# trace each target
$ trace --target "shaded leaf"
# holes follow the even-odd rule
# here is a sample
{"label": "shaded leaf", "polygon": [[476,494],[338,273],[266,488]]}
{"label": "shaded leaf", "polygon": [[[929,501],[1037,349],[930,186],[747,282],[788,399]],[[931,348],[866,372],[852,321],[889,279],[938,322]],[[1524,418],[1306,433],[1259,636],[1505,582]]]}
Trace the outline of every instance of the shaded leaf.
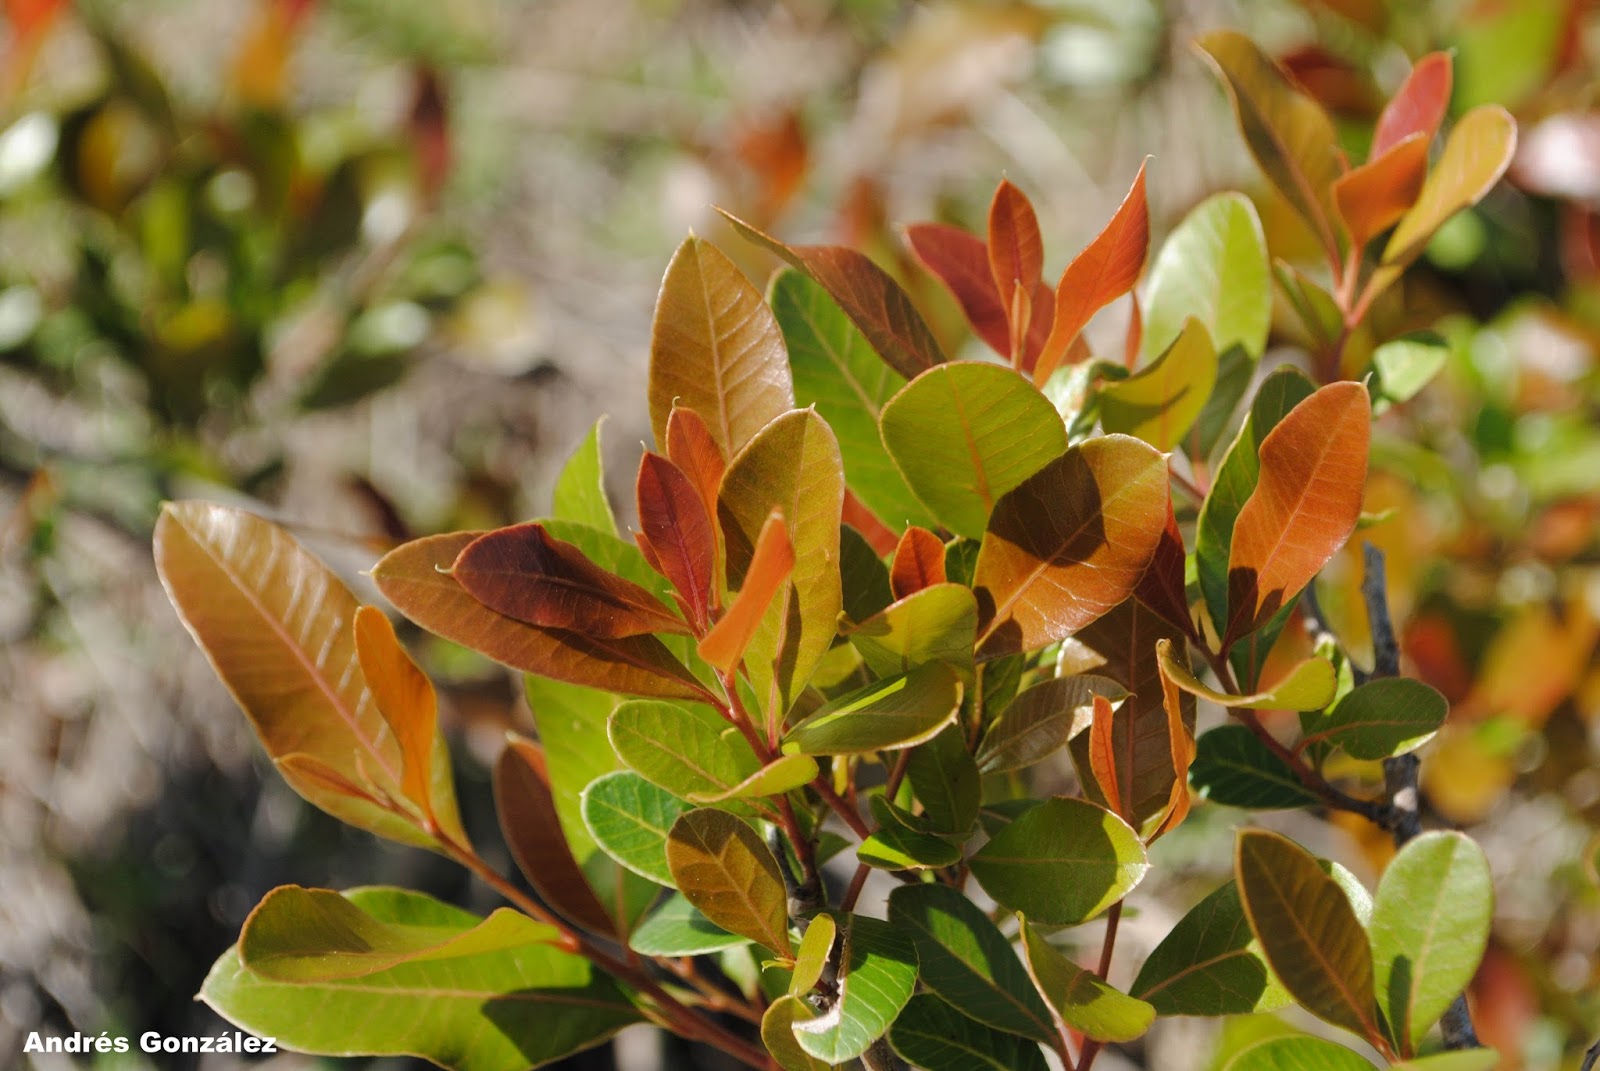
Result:
{"label": "shaded leaf", "polygon": [[747,944],[749,939],[726,931],[712,923],[680,894],[674,894],[634,930],[629,939],[629,947],[643,956],[674,957],[706,954]]}
{"label": "shaded leaf", "polygon": [[690,809],[689,804],[633,772],[617,771],[595,780],[582,792],[581,803],[583,819],[592,837],[604,852],[627,869],[658,884],[671,887],[673,883],[666,861],[665,845],[668,832],[678,817]]}
{"label": "shaded leaf", "polygon": [[972,828],[980,804],[981,788],[979,771],[966,746],[964,735],[959,726],[951,726],[912,752],[906,769],[915,795],[923,808],[923,817],[931,831],[943,834],[963,835]]}
{"label": "shaded leaf", "polygon": [[1134,599],[1190,640],[1199,640],[1199,634],[1191,614],[1187,584],[1187,562],[1183,536],[1169,495],[1166,523],[1149,567],[1134,592]]}
{"label": "shaded leaf", "polygon": [[918,223],[905,228],[908,243],[919,261],[933,273],[957,300],[974,332],[998,354],[1008,356],[1010,344],[1009,313],[994,285],[992,273],[989,269],[986,244],[983,240],[957,227],[940,223]]}
{"label": "shaded leaf", "polygon": [[786,895],[778,864],[757,833],[742,820],[724,811],[702,808],[683,813],[672,826],[665,850],[672,877],[685,898],[717,926],[760,943],[787,960],[790,955]]}
{"label": "shaded leaf", "polygon": [[1080,967],[1045,941],[1025,920],[1022,925],[1024,956],[1030,973],[1038,989],[1063,1022],[1086,1037],[1105,1042],[1126,1042],[1143,1035],[1154,1021],[1155,1009],[1147,1003],[1122,993],[1090,971]]}
{"label": "shaded leaf", "polygon": [[837,919],[840,943],[837,1000],[815,1019],[795,1023],[794,1033],[805,1052],[831,1063],[841,1063],[862,1055],[888,1028],[912,996],[917,976],[917,959],[910,942],[884,921],[853,914]]}
{"label": "shaded leaf", "polygon": [[847,524],[840,531],[840,567],[844,606],[843,611],[852,621],[866,621],[893,602],[888,568],[861,533]]}
{"label": "shaded leaf", "polygon": [[871,801],[878,824],[877,830],[857,847],[857,858],[862,864],[892,871],[927,869],[949,867],[960,861],[963,853],[961,847],[936,835],[906,826],[895,818],[881,797],[874,796]]}
{"label": "shaded leaf", "polygon": [[1289,1003],[1289,997],[1273,979],[1256,946],[1235,882],[1230,880],[1200,901],[1182,918],[1148,956],[1129,992],[1151,1004],[1160,1015],[1222,1016],[1274,1010]]}
{"label": "shaded leaf", "polygon": [[936,996],[923,994],[912,998],[890,1028],[889,1039],[894,1049],[903,1059],[926,1071],[1046,1071],[1048,1065],[1037,1043],[991,1029],[969,1018]]}
{"label": "shaded leaf", "polygon": [[896,548],[890,571],[891,590],[895,599],[902,599],[922,589],[946,582],[945,561],[945,546],[938,536],[924,528],[911,525],[902,535]]}
{"label": "shaded leaf", "polygon": [[692,480],[680,467],[661,455],[646,452],[641,461],[636,484],[636,498],[642,535],[654,558],[652,563],[674,586],[697,629],[703,632],[709,625],[711,607],[717,603],[716,536],[708,510]]}
{"label": "shaded leaf", "polygon": [[1239,345],[1250,358],[1259,358],[1265,347],[1271,315],[1271,290],[1266,240],[1254,206],[1243,194],[1228,192],[1211,196],[1189,212],[1166,239],[1152,266],[1144,301],[1142,353],[1148,360],[1165,351],[1178,337],[1187,319],[1195,316],[1204,326],[1219,353]]}
{"label": "shaded leaf", "polygon": [[1002,905],[1046,924],[1077,924],[1095,916],[1135,887],[1149,868],[1144,847],[1128,824],[1104,809],[1081,799],[1052,798],[1025,812],[994,836],[970,861],[971,871],[985,891]]}
{"label": "shaded leaf", "polygon": [[1244,696],[1234,695],[1211,688],[1195,677],[1183,659],[1173,653],[1170,643],[1162,639],[1156,646],[1162,674],[1183,691],[1206,698],[1223,706],[1262,709],[1319,710],[1332,701],[1337,687],[1336,671],[1330,662],[1320,657],[1306,659],[1294,666],[1268,691]]}
{"label": "shaded leaf", "polygon": [[848,638],[874,673],[882,677],[904,673],[930,662],[940,661],[962,670],[971,669],[978,616],[977,603],[970,589],[961,584],[941,583],[906,596],[848,631]]}
{"label": "shaded leaf", "polygon": [[768,608],[780,590],[789,580],[795,564],[794,552],[782,514],[774,509],[761,528],[738,594],[715,625],[699,642],[696,652],[708,663],[725,671],[731,671],[740,663]]}
{"label": "shaded leaf", "polygon": [[1092,715],[1092,699],[1099,694],[1116,701],[1127,697],[1127,688],[1108,677],[1089,675],[1045,680],[1019,693],[985,732],[976,753],[977,768],[986,774],[1023,769],[1047,757],[1067,744],[1070,738],[1089,725]]}
{"label": "shaded leaf", "polygon": [[1448,347],[1437,336],[1422,335],[1391,340],[1377,347],[1373,354],[1373,366],[1379,375],[1378,392],[1380,397],[1395,402],[1403,402],[1412,399],[1443,367],[1449,355]]}
{"label": "shaded leaf", "polygon": [[788,988],[789,996],[802,996],[814,988],[821,977],[833,948],[837,934],[837,924],[831,915],[819,914],[808,923],[796,954],[795,963]]}
{"label": "shaded leaf", "polygon": [[1238,724],[1227,724],[1212,729],[1198,736],[1195,756],[1189,772],[1190,781],[1200,794],[1215,803],[1254,809],[1296,808],[1316,804],[1319,798],[1303,785],[1293,771],[1246,727]]}
{"label": "shaded leaf", "polygon": [[882,680],[825,704],[787,732],[783,746],[785,752],[818,755],[837,755],[906,748],[929,740],[953,720],[961,707],[962,685],[953,669],[934,661],[905,674]]}
{"label": "shaded leaf", "polygon": [[1431,739],[1448,714],[1449,704],[1443,695],[1422,682],[1407,678],[1379,678],[1351,690],[1326,716],[1315,723],[1315,731],[1303,738],[1300,747],[1322,741],[1337,746],[1354,758],[1370,760],[1384,759],[1416,749]]}
{"label": "shaded leaf", "polygon": [[760,1031],[763,1044],[784,1071],[830,1071],[832,1064],[814,1057],[801,1048],[794,1031],[795,1023],[813,1020],[817,1015],[805,1002],[792,995],[785,994],[774,1000],[763,1014]]}
{"label": "shaded leaf", "polygon": [[1203,323],[1191,317],[1174,343],[1148,367],[1102,390],[1099,400],[1101,421],[1105,431],[1129,433],[1166,453],[1181,441],[1199,416],[1215,384],[1218,358]]}
{"label": "shaded leaf", "polygon": [[652,783],[683,799],[695,793],[725,793],[759,770],[761,764],[740,731],[715,712],[704,707],[684,707],[664,702],[641,700],[622,703],[610,716],[606,729],[612,747],[623,762]]}
{"label": "shaded leaf", "polygon": [[601,417],[593,426],[576,451],[568,458],[557,478],[553,493],[552,517],[591,526],[613,536],[617,532],[615,519],[604,486],[604,466],[600,447],[601,430],[606,418]]}

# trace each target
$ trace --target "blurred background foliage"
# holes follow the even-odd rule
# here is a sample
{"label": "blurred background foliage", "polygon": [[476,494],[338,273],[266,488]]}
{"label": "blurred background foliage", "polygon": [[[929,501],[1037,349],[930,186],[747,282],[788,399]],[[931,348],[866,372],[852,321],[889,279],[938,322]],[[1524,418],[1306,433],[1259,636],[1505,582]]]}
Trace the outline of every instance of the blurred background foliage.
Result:
{"label": "blurred background foliage", "polygon": [[[286,522],[357,581],[379,549],[415,533],[513,523],[540,511],[560,461],[602,411],[612,473],[628,474],[648,428],[642,389],[653,294],[670,251],[689,228],[716,241],[760,279],[773,265],[724,229],[713,203],[787,238],[858,243],[904,280],[952,350],[977,355],[948,296],[910,260],[896,225],[938,218],[980,230],[989,193],[1003,172],[1032,196],[1054,255],[1065,258],[1093,236],[1147,153],[1156,237],[1214,190],[1241,187],[1258,202],[1275,258],[1314,261],[1308,237],[1255,176],[1221,94],[1186,43],[1206,28],[1236,26],[1258,38],[1333,114],[1353,159],[1363,154],[1379,107],[1421,53],[1455,49],[1454,116],[1485,101],[1505,104],[1522,124],[1512,180],[1440,233],[1422,265],[1375,310],[1369,346],[1423,328],[1445,340],[1438,375],[1377,427],[1364,536],[1384,549],[1409,669],[1452,699],[1449,727],[1424,755],[1433,820],[1468,827],[1495,863],[1496,935],[1473,993],[1480,1032],[1516,1069],[1572,1069],[1600,1025],[1600,257],[1600,8],[1587,0],[931,0],[720,0],[138,0],[5,0],[0,31],[0,764],[0,1053],[19,1053],[26,1031],[213,1033],[222,1023],[191,1000],[205,969],[269,886],[402,882],[487,909],[487,896],[421,854],[387,848],[307,810],[271,774],[157,588],[146,547],[159,500],[181,494],[236,500]],[[450,690],[468,824],[496,844],[480,760],[520,716],[504,673],[439,643],[421,648]],[[1140,890],[1128,941],[1155,940],[1226,867],[1237,813],[1209,805],[1162,849],[1174,882]],[[1202,1068],[1275,1025],[1246,1017],[1223,1027],[1166,1023],[1115,1066]],[[1388,851],[1378,834],[1350,825],[1335,842],[1288,817],[1279,823],[1373,879]],[[714,1055],[659,1051],[654,1037],[627,1035],[580,1066],[718,1066]],[[1354,556],[1324,573],[1322,603],[1343,636],[1364,636]],[[1310,345],[1285,306],[1263,372]],[[1121,324],[1096,322],[1090,342],[1120,339]],[[1291,628],[1276,657],[1299,657]]]}

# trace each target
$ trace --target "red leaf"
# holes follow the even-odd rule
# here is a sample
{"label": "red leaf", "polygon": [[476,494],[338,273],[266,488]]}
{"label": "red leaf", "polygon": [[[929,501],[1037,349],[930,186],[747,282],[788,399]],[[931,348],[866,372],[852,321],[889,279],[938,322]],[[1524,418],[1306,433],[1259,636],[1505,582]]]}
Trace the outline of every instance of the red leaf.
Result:
{"label": "red leaf", "polygon": [[1145,189],[1145,167],[1142,163],[1131,189],[1106,228],[1069,265],[1056,288],[1054,318],[1050,335],[1033,369],[1034,383],[1043,384],[1068,354],[1070,348],[1094,313],[1111,301],[1131,290],[1143,269],[1149,246],[1149,217]]}
{"label": "red leaf", "polygon": [[665,438],[666,456],[689,477],[699,494],[708,516],[714,517],[721,480],[726,467],[726,460],[704,419],[694,410],[675,406],[669,415]]}
{"label": "red leaf", "polygon": [[715,534],[710,517],[692,481],[679,467],[663,456],[647,452],[642,459],[635,488],[642,532],[641,544],[652,567],[668,579],[682,598],[699,634],[708,627],[710,611],[715,602]]}
{"label": "red leaf", "polygon": [[1166,523],[1150,565],[1135,591],[1135,597],[1150,610],[1179,629],[1189,638],[1198,640],[1191,615],[1185,581],[1185,546],[1169,497]]}
{"label": "red leaf", "polygon": [[1095,695],[1093,699],[1093,719],[1091,724],[1089,750],[1092,772],[1105,800],[1106,808],[1131,823],[1132,819],[1125,810],[1118,780],[1112,730],[1114,714],[1110,701],[1105,696]]}
{"label": "red leaf", "polygon": [[1416,201],[1426,179],[1428,156],[1428,138],[1419,133],[1402,140],[1386,153],[1345,173],[1333,185],[1335,205],[1357,248],[1363,247],[1373,238],[1397,222]]}
{"label": "red leaf", "polygon": [[897,539],[893,531],[865,506],[847,487],[843,502],[841,522],[854,528],[865,538],[879,558],[893,553],[897,545]]}
{"label": "red leaf", "polygon": [[1009,318],[997,292],[988,266],[986,246],[981,239],[957,227],[940,223],[919,223],[905,229],[909,245],[919,261],[943,283],[960,305],[975,334],[1002,356],[1008,353],[1010,339]]}
{"label": "red leaf", "polygon": [[421,67],[416,75],[408,129],[417,161],[419,182],[425,201],[431,204],[435,201],[448,176],[453,160],[448,111],[443,88],[438,72],[428,67]]}
{"label": "red leaf", "polygon": [[794,552],[782,514],[775,510],[770,513],[759,534],[744,579],[743,586],[723,616],[698,645],[698,652],[705,661],[725,671],[731,671],[742,658],[768,607],[782,586],[790,578],[795,562]]}
{"label": "red leaf", "polygon": [[1453,80],[1452,61],[1448,53],[1436,52],[1425,56],[1416,63],[1405,82],[1385,107],[1377,123],[1368,160],[1376,160],[1408,137],[1422,133],[1424,143],[1430,143],[1440,127],[1450,101]]}
{"label": "red leaf", "polygon": [[1020,358],[1021,344],[1031,320],[1029,305],[1041,278],[1043,267],[1043,242],[1035,212],[1026,195],[1007,180],[1002,180],[992,199],[988,220],[987,257],[995,291],[1010,312],[1008,336],[1009,348],[1006,353],[1015,363]]}
{"label": "red leaf", "polygon": [[891,572],[891,588],[894,599],[898,600],[932,585],[946,582],[945,547],[937,535],[926,529],[912,526],[905,531],[895,549]]}

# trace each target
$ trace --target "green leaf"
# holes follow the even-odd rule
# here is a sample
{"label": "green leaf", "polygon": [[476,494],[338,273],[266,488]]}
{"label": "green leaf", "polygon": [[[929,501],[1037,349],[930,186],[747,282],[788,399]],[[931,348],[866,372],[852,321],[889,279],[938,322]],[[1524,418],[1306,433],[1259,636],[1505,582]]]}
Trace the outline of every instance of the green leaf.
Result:
{"label": "green leaf", "polygon": [[1378,391],[1381,397],[1397,403],[1411,400],[1444,367],[1449,355],[1448,346],[1436,336],[1422,335],[1396,339],[1378,346],[1373,354],[1373,365],[1379,376]]}
{"label": "green leaf", "polygon": [[882,408],[881,439],[911,488],[952,532],[973,538],[981,537],[996,501],[1067,448],[1066,431],[1055,408],[1021,375],[1005,366],[976,362],[955,362],[935,366],[913,380]]}
{"label": "green leaf", "polygon": [[962,847],[935,835],[903,824],[893,815],[888,804],[879,796],[873,796],[871,803],[878,825],[878,829],[857,848],[858,861],[870,866],[893,871],[950,867],[962,858]]}
{"label": "green leaf", "polygon": [[716,925],[764,945],[786,960],[790,955],[786,893],[778,863],[756,832],[747,823],[724,811],[702,808],[680,815],[669,832],[666,853],[672,878],[687,900]]}
{"label": "green leaf", "polygon": [[1149,867],[1144,846],[1126,822],[1102,808],[1079,798],[1052,798],[1030,809],[999,832],[971,859],[970,868],[982,887],[999,903],[1043,923],[1065,925],[1087,921],[1124,896],[1140,881]]}
{"label": "green leaf", "polygon": [[1217,353],[1202,322],[1191,316],[1176,339],[1155,361],[1126,379],[1108,385],[1101,392],[1099,401],[1102,426],[1106,431],[1128,433],[1147,442],[1159,450],[1168,451],[1181,442],[1202,411],[1214,387],[1218,370]]}
{"label": "green leaf", "polygon": [[842,755],[910,747],[928,740],[949,724],[959,711],[963,687],[954,670],[936,661],[905,674],[880,681],[826,704],[792,728],[783,743],[784,752],[817,755]]}
{"label": "green leaf", "polygon": [[1428,832],[1409,841],[1389,864],[1378,887],[1370,929],[1377,993],[1393,1038],[1404,1047],[1414,1046],[1472,980],[1486,947],[1493,910],[1493,890],[1488,863],[1481,848],[1462,833]]}
{"label": "green leaf", "polygon": [[1408,678],[1379,678],[1353,689],[1326,716],[1315,723],[1316,731],[1305,738],[1305,743],[1325,742],[1339,747],[1354,758],[1369,760],[1383,759],[1415,750],[1433,737],[1448,714],[1449,704],[1442,694],[1422,682]]}
{"label": "green leaf", "polygon": [[635,773],[621,770],[599,778],[585,789],[581,798],[582,813],[586,826],[603,851],[629,870],[659,884],[670,887],[673,883],[665,855],[666,835],[677,818],[690,809],[690,805]]}
{"label": "green leaf", "polygon": [[817,984],[825,968],[837,935],[837,924],[830,914],[818,914],[808,924],[796,954],[796,959],[788,989],[789,995],[798,997],[810,992]]}
{"label": "green leaf", "polygon": [[1159,1015],[1224,1016],[1276,1010],[1291,1000],[1272,977],[1256,946],[1235,882],[1230,880],[1200,901],[1174,927],[1148,956],[1129,992],[1153,1005]]}
{"label": "green leaf", "polygon": [[916,797],[923,807],[923,817],[932,833],[964,835],[971,829],[976,819],[981,797],[980,775],[974,760],[967,750],[964,736],[959,726],[950,726],[932,739],[913,750],[908,763],[908,776]]}
{"label": "green leaf", "polygon": [[696,793],[723,794],[760,770],[760,762],[737,729],[712,710],[701,706],[690,708],[660,701],[640,700],[620,704],[607,722],[609,742],[621,760],[648,780],[682,799]]}
{"label": "green leaf", "polygon": [[833,1065],[812,1056],[803,1049],[794,1031],[795,1024],[815,1019],[816,1015],[806,1003],[794,996],[785,994],[773,1001],[763,1015],[760,1032],[763,1044],[784,1071],[830,1071]]}
{"label": "green leaf", "polygon": [[1293,771],[1246,727],[1239,724],[1226,724],[1207,731],[1197,739],[1195,757],[1189,771],[1191,785],[1204,797],[1214,802],[1230,806],[1265,810],[1302,807],[1318,803],[1318,797],[1303,785]]}
{"label": "green leaf", "polygon": [[835,1065],[858,1057],[882,1036],[912,996],[917,977],[916,953],[907,939],[884,921],[853,914],[835,918],[840,934],[838,993],[833,1005],[813,1020],[795,1023],[794,1032],[803,1050],[812,1055]]}
{"label": "green leaf", "polygon": [[1517,142],[1517,123],[1504,108],[1487,104],[1470,110],[1452,129],[1437,163],[1432,168],[1417,200],[1395,227],[1382,253],[1381,266],[1385,281],[1418,257],[1441,226],[1452,216],[1482,199],[1501,178],[1511,161]]}
{"label": "green leaf", "polygon": [[1497,1050],[1485,1048],[1443,1052],[1420,1058],[1391,1064],[1391,1071],[1494,1071],[1501,1066],[1501,1056]]}
{"label": "green leaf", "polygon": [[878,422],[881,409],[907,381],[879,357],[858,327],[847,317],[822,286],[797,270],[783,269],[773,279],[768,291],[771,305],[785,336],[798,407],[814,406],[839,437],[847,484],[870,510],[897,531],[908,524],[929,525],[933,518],[907,485],[882,442]]}
{"label": "green leaf", "polygon": [[843,611],[852,621],[866,621],[891,604],[893,598],[888,567],[859,531],[847,524],[841,528],[840,549],[840,568],[843,593]]}
{"label": "green leaf", "polygon": [[[284,1048],[321,1055],[420,1055],[454,1071],[517,1071],[549,1063],[598,1043],[642,1017],[618,987],[581,957],[561,951],[553,943],[534,942],[443,960],[405,962],[355,978],[303,983],[273,982],[243,966],[237,945],[216,962],[201,988],[200,998],[228,1020],[257,1035],[275,1037]],[[416,892],[376,888],[347,893],[350,903],[377,926],[429,931],[442,940],[468,933],[486,922]],[[554,929],[540,928],[549,939],[556,936]]]}
{"label": "green leaf", "polygon": [[961,584],[941,583],[916,591],[851,629],[847,635],[868,666],[877,676],[889,676],[907,672],[929,662],[939,661],[963,669],[971,669],[978,616],[977,603],[971,589]]}
{"label": "green leaf", "polygon": [[568,459],[557,478],[553,493],[552,518],[584,524],[610,535],[616,535],[616,522],[605,490],[603,462],[600,446],[602,427],[606,419],[602,416],[593,426],[581,445]]}
{"label": "green leaf", "polygon": [[1089,1038],[1104,1042],[1126,1042],[1142,1036],[1154,1021],[1156,1011],[1148,1003],[1120,992],[1092,972],[1078,966],[1044,940],[1025,920],[1022,924],[1023,947],[1028,969],[1039,991],[1066,1024]]}
{"label": "green leaf", "polygon": [[1296,1001],[1317,1016],[1373,1042],[1381,1038],[1375,1017],[1373,960],[1365,931],[1342,888],[1308,852],[1283,836],[1263,830],[1247,829],[1239,833],[1235,859],[1236,878],[1247,916],[1270,967]]}
{"label": "green leaf", "polygon": [[890,1029],[889,1040],[895,1051],[909,1063],[926,1071],[1045,1071],[1049,1067],[1037,1043],[995,1030],[971,1019],[933,994],[922,994],[912,998]]}
{"label": "green leaf", "polygon": [[986,774],[1022,769],[1040,761],[1066,745],[1070,738],[1091,723],[1093,696],[1100,695],[1114,702],[1124,699],[1128,694],[1126,688],[1108,677],[1091,675],[1048,679],[1020,692],[985,732],[975,755],[979,770]]}
{"label": "green leaf", "polygon": [[1268,334],[1272,299],[1267,248],[1262,226],[1251,201],[1237,192],[1214,194],[1194,208],[1170,234],[1153,262],[1143,306],[1144,328],[1142,352],[1146,360],[1164,351],[1178,336],[1187,317],[1194,316],[1206,327],[1218,353],[1237,345],[1253,360],[1262,356]]}
{"label": "green leaf", "polygon": [[749,939],[729,932],[715,925],[680,894],[675,894],[639,925],[630,936],[629,947],[643,956],[674,957],[700,955],[749,944]]}
{"label": "green leaf", "polygon": [[819,768],[815,760],[803,755],[783,755],[775,759],[728,790],[716,792],[697,792],[689,794],[690,803],[715,803],[748,798],[778,796],[798,788],[812,781],[818,776]]}
{"label": "green leaf", "polygon": [[1248,695],[1236,695],[1211,688],[1196,678],[1184,660],[1173,653],[1169,640],[1158,646],[1158,656],[1162,671],[1179,689],[1227,707],[1243,707],[1255,709],[1319,710],[1332,701],[1337,690],[1337,675],[1331,661],[1318,657],[1306,659],[1296,665],[1268,690]]}
{"label": "green leaf", "polygon": [[995,1029],[1045,1042],[1055,1037],[1055,1027],[1048,1008],[1041,1001],[1015,951],[994,922],[962,892],[945,885],[921,884],[898,887],[889,897],[888,922],[913,940],[920,964],[920,980],[965,1015]]}
{"label": "green leaf", "polygon": [[1218,359],[1218,372],[1212,392],[1185,441],[1183,449],[1193,459],[1203,461],[1211,459],[1217,444],[1229,426],[1235,411],[1251,384],[1258,363],[1239,344],[1223,349]]}
{"label": "green leaf", "polygon": [[1241,1051],[1224,1065],[1221,1071],[1373,1071],[1373,1066],[1364,1058],[1347,1048],[1319,1038],[1295,1035],[1270,1039]]}

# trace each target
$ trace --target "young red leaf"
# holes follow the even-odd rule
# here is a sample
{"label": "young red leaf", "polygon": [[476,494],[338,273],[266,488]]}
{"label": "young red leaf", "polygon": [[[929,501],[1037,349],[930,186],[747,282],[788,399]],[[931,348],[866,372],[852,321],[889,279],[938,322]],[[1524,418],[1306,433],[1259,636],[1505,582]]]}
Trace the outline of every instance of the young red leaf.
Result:
{"label": "young red leaf", "polygon": [[1164,620],[1178,628],[1189,638],[1198,639],[1190,611],[1185,580],[1185,546],[1169,497],[1166,523],[1150,565],[1133,594],[1140,602]]}
{"label": "young red leaf", "polygon": [[1113,724],[1115,713],[1109,700],[1105,696],[1095,695],[1093,699],[1093,717],[1091,722],[1089,751],[1091,762],[1091,770],[1105,800],[1107,809],[1132,824],[1132,820],[1124,806],[1113,741]]}
{"label": "young red leaf", "polygon": [[1035,384],[1043,384],[1061,363],[1086,324],[1099,309],[1132,289],[1144,267],[1149,245],[1149,216],[1145,188],[1145,167],[1142,163],[1130,190],[1107,226],[1069,265],[1056,288],[1054,318],[1049,336],[1032,369]]}
{"label": "young red leaf", "polygon": [[1156,661],[1160,678],[1163,708],[1167,716],[1168,740],[1174,775],[1167,812],[1159,827],[1149,838],[1151,842],[1180,825],[1189,812],[1191,803],[1187,778],[1197,751],[1194,733],[1194,703],[1166,674],[1164,666],[1169,657],[1171,641],[1162,638],[1156,644]]}
{"label": "young red leaf", "polygon": [[1229,618],[1223,641],[1224,649],[1265,622],[1309,582],[1351,535],[1359,518],[1366,479],[1371,407],[1364,385],[1344,382],[1327,385],[1294,407],[1260,444],[1260,479],[1235,521],[1229,556]]}
{"label": "young red leaf", "polygon": [[1032,316],[1031,307],[1033,295],[1040,282],[1043,268],[1043,241],[1034,209],[1025,194],[1007,180],[1002,180],[992,199],[988,220],[987,256],[996,294],[1002,299],[1008,314],[1008,355],[1016,364],[1021,358]]}
{"label": "young red leaf", "polygon": [[898,600],[932,585],[946,582],[945,547],[936,534],[923,528],[912,526],[902,536],[895,550],[890,577],[893,597]]}
{"label": "young red leaf", "polygon": [[1356,247],[1363,247],[1380,233],[1397,222],[1415,202],[1422,189],[1427,172],[1428,137],[1418,132],[1399,142],[1385,154],[1349,171],[1334,183],[1333,191],[1336,207]]}
{"label": "young red leaf", "polygon": [[1413,67],[1405,82],[1385,107],[1377,123],[1368,159],[1377,160],[1407,138],[1420,133],[1425,145],[1431,142],[1438,130],[1447,111],[1451,96],[1453,78],[1452,61],[1449,53],[1435,52],[1422,57]]}
{"label": "young red leaf", "polygon": [[699,494],[708,516],[715,517],[717,497],[726,464],[726,457],[718,445],[703,417],[692,409],[676,407],[669,414],[665,438],[665,449],[667,458],[688,476]]}
{"label": "young red leaf", "polygon": [[905,231],[909,245],[920,262],[941,281],[960,305],[975,334],[999,354],[1007,355],[1010,342],[1009,315],[996,290],[987,260],[987,250],[983,240],[957,227],[940,223],[922,223],[909,226]]}
{"label": "young red leaf", "polygon": [[640,542],[651,565],[672,583],[688,610],[698,634],[708,628],[710,611],[715,602],[715,575],[716,539],[710,516],[692,481],[679,467],[663,456],[648,452],[642,457],[636,485],[636,495],[642,530]]}
{"label": "young red leaf", "polygon": [[687,624],[671,613],[647,590],[594,564],[574,545],[552,537],[540,523],[528,523],[487,532],[463,549],[451,572],[465,590],[493,611],[535,626],[573,630],[595,637],[613,639],[661,632],[689,633]]}
{"label": "young red leaf", "polygon": [[794,552],[782,514],[775,510],[770,513],[759,534],[740,591],[723,616],[698,645],[698,652],[705,661],[725,671],[731,670],[738,664],[772,600],[791,575],[795,561]]}

